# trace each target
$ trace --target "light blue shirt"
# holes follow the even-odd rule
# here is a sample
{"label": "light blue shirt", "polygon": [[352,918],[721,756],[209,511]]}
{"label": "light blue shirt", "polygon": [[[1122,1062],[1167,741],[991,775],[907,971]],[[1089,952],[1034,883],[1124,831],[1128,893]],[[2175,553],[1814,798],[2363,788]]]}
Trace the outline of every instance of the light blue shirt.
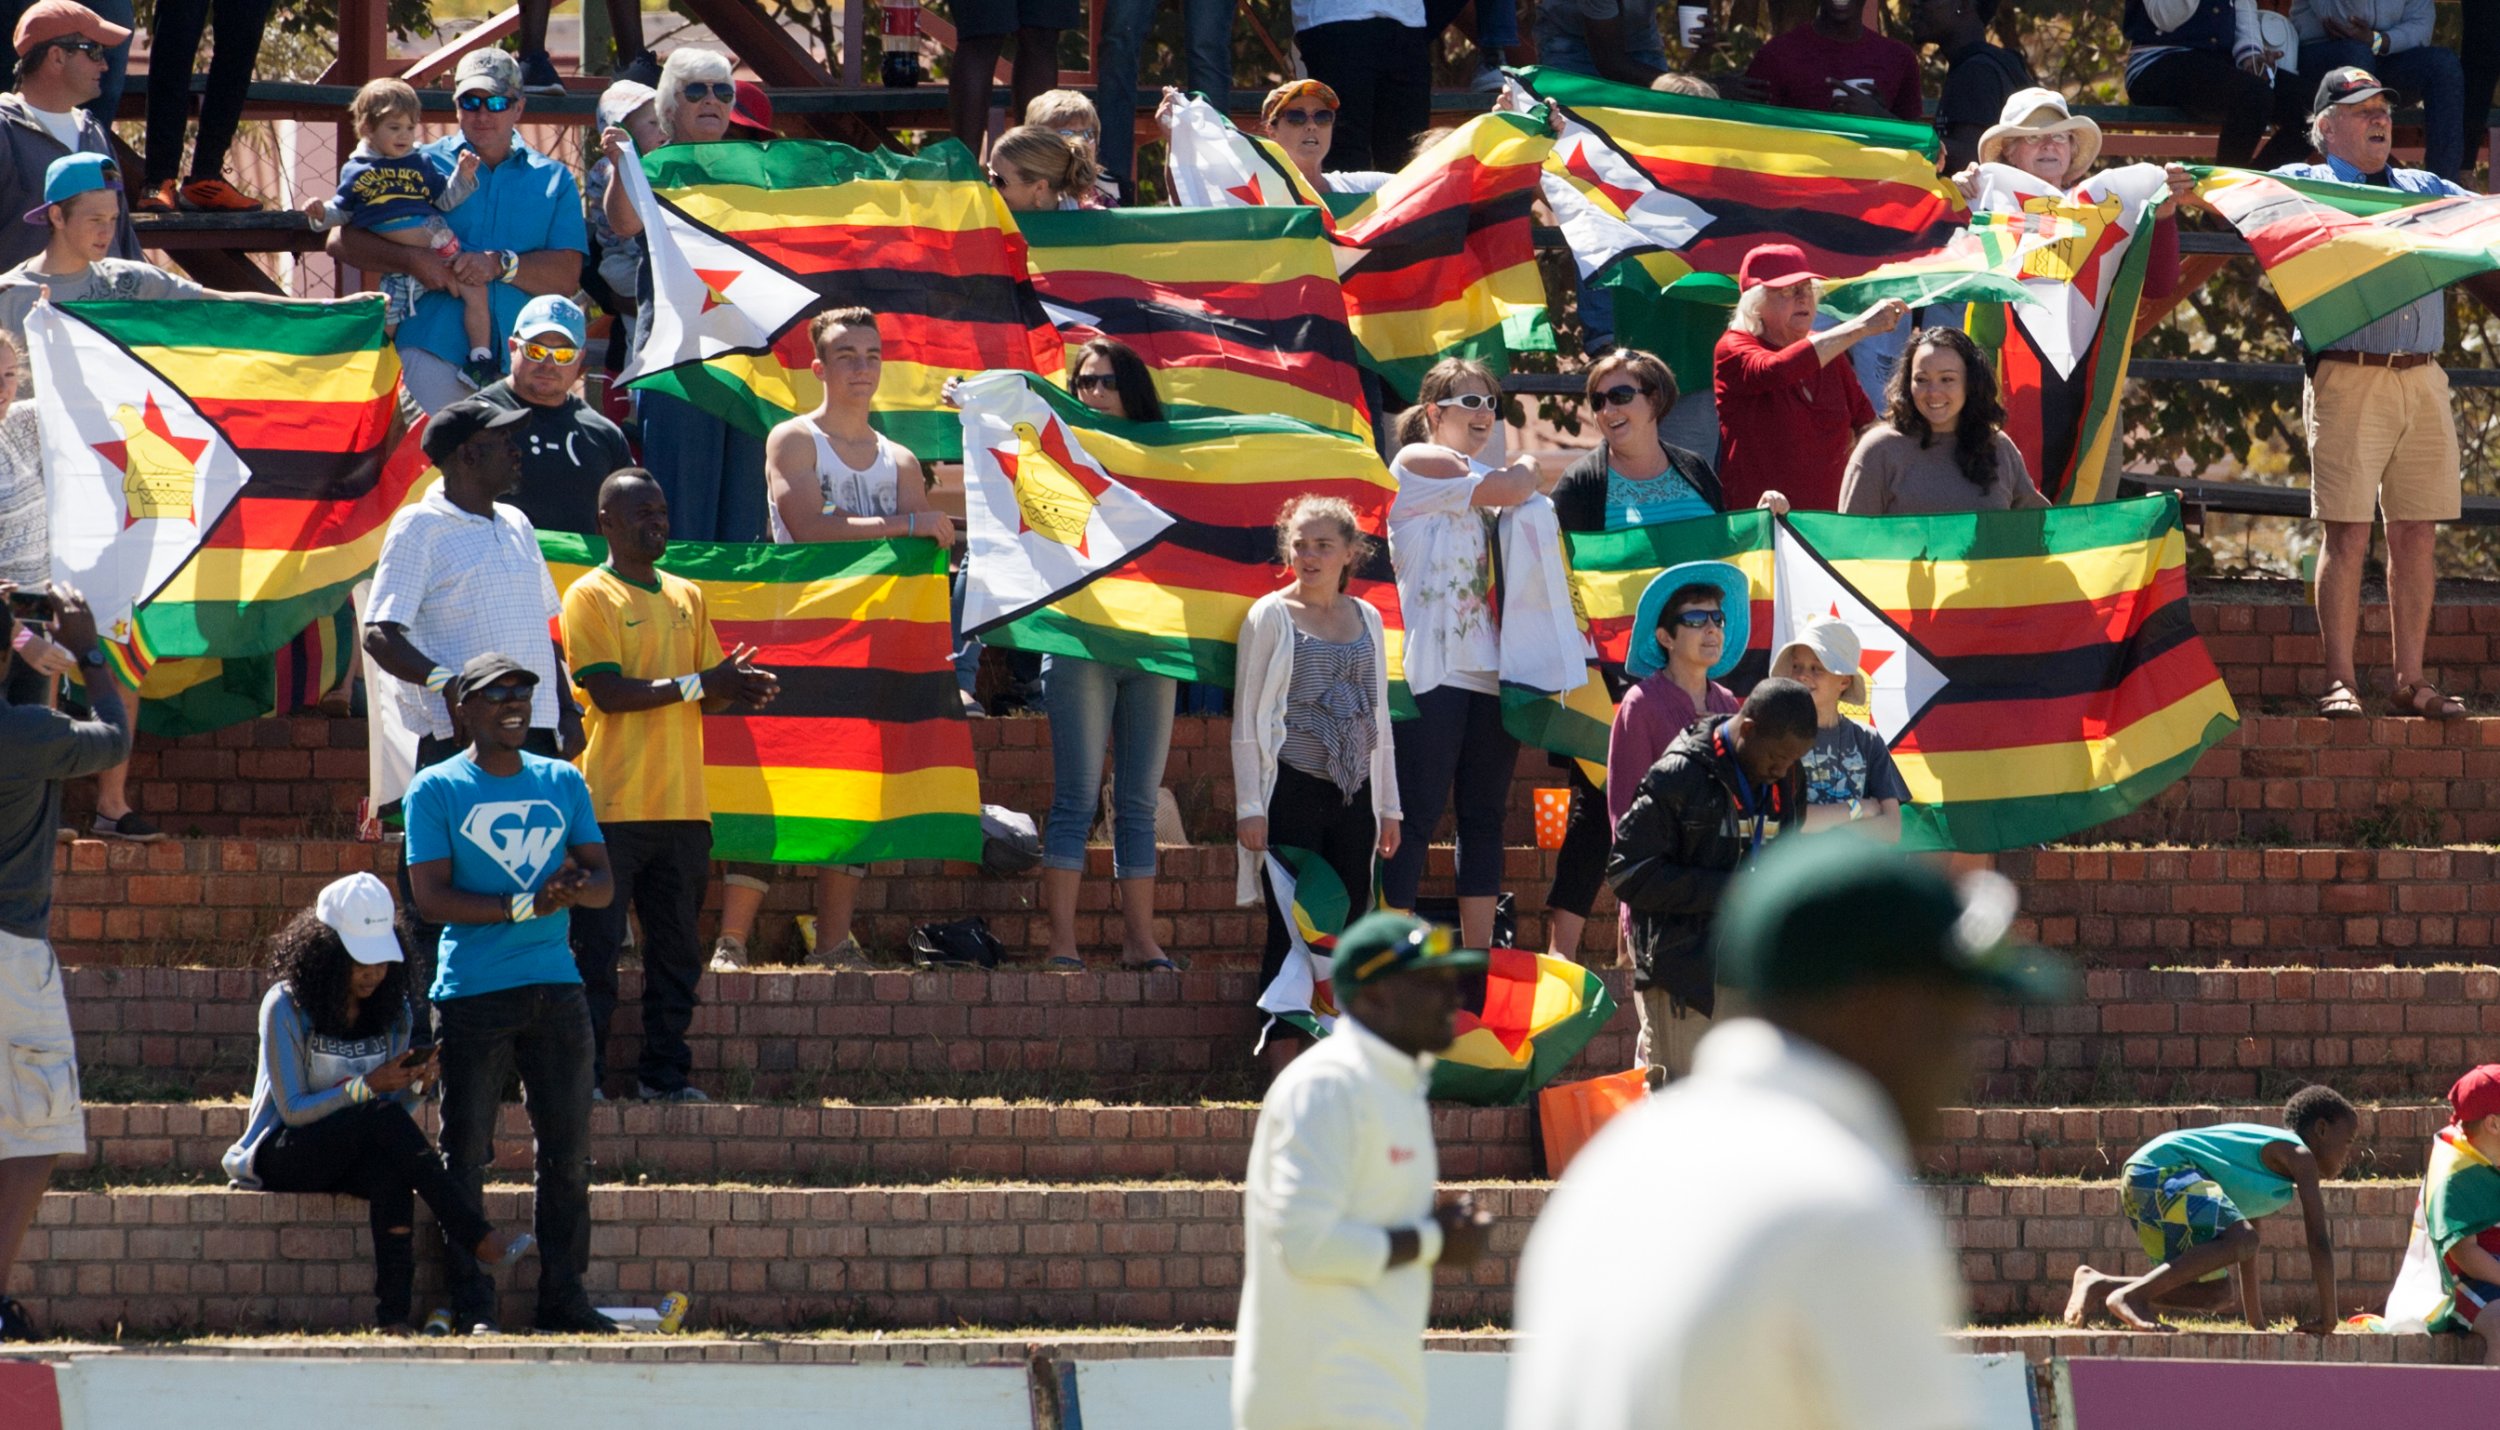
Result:
{"label": "light blue shirt", "polygon": [[[522,752],[520,772],[506,777],[487,774],[466,751],[416,774],[403,796],[406,862],[413,865],[448,859],[453,889],[500,898],[541,890],[562,866],[572,845],[604,844],[583,775],[570,764]],[[429,996],[438,1002],[529,985],[581,983],[569,946],[569,909],[519,922],[443,926],[437,974]]]}
{"label": "light blue shirt", "polygon": [[2303,43],[2327,41],[2323,21],[2330,18],[2356,22],[2386,35],[2390,55],[2431,43],[2435,19],[2434,0],[2293,0],[2289,16]]}
{"label": "light blue shirt", "polygon": [[[2439,354],[2445,347],[2444,293],[2435,291],[2327,346],[2327,350],[2391,354]],[[2355,166],[2329,156],[2322,164],[2296,163],[2272,171],[2279,176],[2303,180],[2366,184],[2369,178]],[[2450,196],[2468,196],[2468,191],[2431,173],[2390,165],[2386,171],[2387,185],[2401,192]]]}
{"label": "light blue shirt", "polygon": [[[529,147],[516,135],[503,163],[478,168],[476,193],[444,215],[464,251],[507,250],[521,254],[545,250],[568,250],[587,255],[588,243],[580,192],[569,168]],[[469,356],[460,300],[453,294],[426,291],[395,335],[399,347],[422,349],[458,367]],[[493,350],[499,363],[506,353],[500,336],[508,333],[531,295],[498,280],[490,284]],[[454,173],[467,139],[456,133],[419,150],[441,173]]]}

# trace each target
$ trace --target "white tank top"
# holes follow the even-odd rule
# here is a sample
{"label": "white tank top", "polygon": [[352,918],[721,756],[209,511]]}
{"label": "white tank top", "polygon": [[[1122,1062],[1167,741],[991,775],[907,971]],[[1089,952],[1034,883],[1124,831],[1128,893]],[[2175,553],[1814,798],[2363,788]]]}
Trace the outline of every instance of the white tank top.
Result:
{"label": "white tank top", "polygon": [[[854,469],[844,461],[822,429],[811,422],[808,427],[815,444],[817,477],[825,510],[838,510],[847,515],[890,517],[899,511],[899,448],[881,434],[876,434],[878,454],[874,462],[865,469]],[[772,540],[783,545],[794,541],[776,505],[769,514]]]}

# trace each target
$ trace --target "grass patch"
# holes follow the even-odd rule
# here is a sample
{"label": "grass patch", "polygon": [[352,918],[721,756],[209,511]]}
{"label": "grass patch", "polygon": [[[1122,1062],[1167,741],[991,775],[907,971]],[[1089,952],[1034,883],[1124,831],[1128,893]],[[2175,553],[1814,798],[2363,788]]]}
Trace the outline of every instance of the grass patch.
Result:
{"label": "grass patch", "polygon": [[184,1102],[199,1100],[195,1086],[189,1079],[163,1070],[106,1065],[82,1065],[79,1069],[81,1095],[84,1102],[110,1104]]}

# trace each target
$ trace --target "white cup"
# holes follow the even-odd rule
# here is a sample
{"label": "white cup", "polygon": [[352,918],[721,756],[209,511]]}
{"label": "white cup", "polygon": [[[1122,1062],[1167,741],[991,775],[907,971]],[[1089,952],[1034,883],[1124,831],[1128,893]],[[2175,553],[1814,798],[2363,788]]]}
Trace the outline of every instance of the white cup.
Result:
{"label": "white cup", "polygon": [[1707,6],[1692,4],[1679,4],[1676,8],[1676,22],[1680,47],[1690,50],[1696,44],[1699,32],[1708,16]]}

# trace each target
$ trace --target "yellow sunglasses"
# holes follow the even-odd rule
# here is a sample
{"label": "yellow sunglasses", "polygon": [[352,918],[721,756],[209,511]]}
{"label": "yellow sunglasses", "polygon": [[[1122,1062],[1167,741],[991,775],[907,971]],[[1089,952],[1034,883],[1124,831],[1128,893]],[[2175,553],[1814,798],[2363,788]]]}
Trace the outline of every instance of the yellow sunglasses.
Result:
{"label": "yellow sunglasses", "polygon": [[530,361],[569,364],[579,358],[581,350],[576,347],[558,347],[525,341],[522,348],[523,355]]}

